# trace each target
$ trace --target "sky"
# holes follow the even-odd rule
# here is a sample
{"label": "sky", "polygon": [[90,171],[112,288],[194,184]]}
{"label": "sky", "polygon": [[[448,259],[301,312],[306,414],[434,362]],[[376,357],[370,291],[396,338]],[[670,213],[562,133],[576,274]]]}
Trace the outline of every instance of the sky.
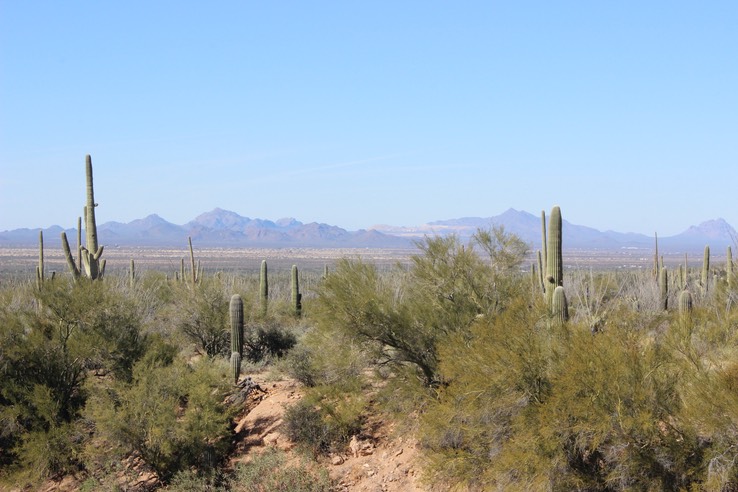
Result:
{"label": "sky", "polygon": [[564,220],[601,229],[671,236],[705,220],[723,218],[738,228],[738,2],[624,1],[245,1],[0,1],[0,231],[23,227],[74,226],[85,202],[84,155],[92,155],[98,222],[127,222],[155,213],[178,225],[217,207],[253,218],[325,222],[352,230],[383,224],[412,226],[443,219],[495,216],[511,207],[537,214],[559,204]]}

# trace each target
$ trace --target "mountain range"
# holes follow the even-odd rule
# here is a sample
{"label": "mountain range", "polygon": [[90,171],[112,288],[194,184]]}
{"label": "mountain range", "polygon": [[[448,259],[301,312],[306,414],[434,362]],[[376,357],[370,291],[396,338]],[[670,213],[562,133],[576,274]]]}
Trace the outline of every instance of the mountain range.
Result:
{"label": "mountain range", "polygon": [[[102,244],[114,246],[168,247],[185,247],[189,235],[199,247],[261,247],[278,248],[283,247],[344,248],[412,248],[414,241],[427,235],[455,234],[468,239],[478,228],[487,229],[493,226],[504,226],[506,231],[516,233],[534,249],[540,248],[541,234],[541,217],[511,208],[499,215],[485,218],[471,217],[436,221],[413,227],[401,227],[386,225],[376,225],[367,230],[349,231],[337,226],[313,222],[306,224],[292,218],[285,218],[275,221],[244,217],[234,212],[217,208],[200,215],[186,224],[176,225],[154,214],[127,223],[107,222],[98,226],[98,234]],[[643,234],[602,231],[586,226],[572,224],[563,220],[563,242],[566,249],[598,250],[653,249],[654,238]],[[659,238],[659,247],[665,251],[701,251],[705,245],[720,249],[734,244],[734,240],[738,235],[733,227],[722,219],[713,219],[689,228],[677,235]],[[0,232],[0,247],[33,246],[37,244],[39,229],[24,228]],[[58,226],[43,229],[45,245],[54,246],[60,244],[60,233],[65,230]],[[76,236],[76,229],[65,229],[70,240]]]}

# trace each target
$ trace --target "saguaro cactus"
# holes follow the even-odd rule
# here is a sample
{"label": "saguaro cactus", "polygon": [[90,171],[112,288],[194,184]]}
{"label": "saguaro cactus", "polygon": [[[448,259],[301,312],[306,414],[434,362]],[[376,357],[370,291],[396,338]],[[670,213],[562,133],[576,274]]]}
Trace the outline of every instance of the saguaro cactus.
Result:
{"label": "saguaro cactus", "polygon": [[537,251],[538,273],[538,281],[541,292],[545,294],[545,270],[543,256],[540,250]]}
{"label": "saguaro cactus", "polygon": [[241,362],[242,356],[237,352],[232,352],[230,359],[231,372],[234,383],[234,385],[238,383],[239,375],[240,377]]}
{"label": "saguaro cactus", "polygon": [[199,267],[197,267],[195,262],[193,249],[191,237],[188,235],[188,240],[190,256],[191,270],[191,276],[192,286],[194,287],[198,280],[198,273]]}
{"label": "saguaro cactus", "polygon": [[38,290],[41,290],[45,279],[44,264],[43,238],[43,232],[41,229],[39,232],[39,257],[38,264],[36,268],[36,274],[37,286]]}
{"label": "saguaro cactus", "polygon": [[87,154],[86,159],[86,205],[84,209],[84,214],[86,238],[86,245],[79,244],[81,236],[81,220],[78,220],[78,267],[71,252],[65,232],[61,232],[62,247],[70,269],[75,279],[80,277],[82,270],[91,280],[102,279],[105,268],[105,260],[101,258],[104,248],[98,244],[95,211],[96,204],[94,198],[93,173],[92,169],[91,156]]}
{"label": "saguaro cactus", "polygon": [[260,299],[262,316],[267,317],[268,305],[269,290],[268,283],[268,275],[267,262],[266,260],[262,260],[260,272],[260,287],[259,285]]}
{"label": "saguaro cactus", "polygon": [[709,245],[706,245],[704,251],[703,262],[701,276],[701,284],[703,295],[707,294],[709,286],[709,278],[710,256],[710,250]]}
{"label": "saguaro cactus", "polygon": [[299,291],[299,280],[298,269],[296,265],[293,265],[291,272],[291,298],[292,302],[293,312],[295,316],[301,316],[301,308],[302,310],[301,299],[302,295]]}
{"label": "saguaro cactus", "polygon": [[655,244],[654,263],[654,268],[653,273],[657,281],[660,277],[659,278],[660,270],[659,259],[658,242],[658,238],[657,233],[654,233]]}
{"label": "saguaro cactus", "polygon": [[129,285],[131,289],[133,289],[135,285],[135,263],[133,257],[130,261],[129,278]]}
{"label": "saguaro cactus", "polygon": [[[542,263],[538,266],[542,267],[540,269],[542,276],[546,271],[547,249],[547,243],[546,220],[545,211],[541,210],[541,225],[542,247]],[[544,289],[545,292],[545,286]]]}
{"label": "saguaro cactus", "polygon": [[546,286],[545,291],[547,303],[550,308],[554,291],[557,286],[563,286],[563,268],[562,245],[562,220],[560,206],[556,206],[552,209],[549,221],[547,247],[546,272]]}
{"label": "saguaro cactus", "polygon": [[82,247],[82,261],[85,272],[90,279],[94,280],[102,277],[104,273],[105,261],[100,259],[103,252],[103,246],[98,246],[98,238],[96,224],[95,212],[96,204],[94,198],[93,173],[91,160],[91,156],[87,154],[86,159],[87,202],[85,210],[85,223],[86,245]]}
{"label": "saguaro cactus", "polygon": [[243,313],[243,303],[242,298],[237,293],[231,296],[229,309],[231,333],[231,352],[243,355],[244,316]]}
{"label": "saguaro cactus", "polygon": [[551,314],[556,322],[563,323],[569,320],[568,308],[568,303],[566,297],[564,288],[562,286],[558,286],[553,290],[551,309]]}
{"label": "saguaro cactus", "polygon": [[684,316],[691,314],[693,306],[691,293],[687,290],[683,290],[680,294],[678,300],[678,309],[680,314]]}
{"label": "saguaro cactus", "polygon": [[668,310],[668,275],[666,267],[660,267],[659,274],[660,303],[663,310]]}
{"label": "saguaro cactus", "polygon": [[733,283],[733,270],[732,249],[728,245],[726,255],[726,271],[727,283],[730,288]]}

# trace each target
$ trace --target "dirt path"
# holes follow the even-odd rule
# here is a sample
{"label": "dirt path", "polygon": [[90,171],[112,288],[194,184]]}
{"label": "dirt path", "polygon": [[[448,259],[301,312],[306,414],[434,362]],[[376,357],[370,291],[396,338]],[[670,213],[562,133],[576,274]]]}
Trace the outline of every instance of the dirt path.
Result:
{"label": "dirt path", "polygon": [[[321,459],[320,464],[327,468],[337,491],[380,492],[411,492],[424,490],[418,482],[417,445],[412,436],[396,437],[392,425],[370,417],[360,436],[355,436],[342,452]],[[294,446],[280,430],[286,407],[297,402],[302,396],[301,387],[295,382],[290,380],[262,383],[255,376],[255,380],[263,390],[254,392],[247,406],[252,408],[239,420],[236,430],[240,441],[231,463],[249,460],[249,454],[262,451],[268,446],[274,446],[288,453],[295,460],[299,459],[294,451]]]}

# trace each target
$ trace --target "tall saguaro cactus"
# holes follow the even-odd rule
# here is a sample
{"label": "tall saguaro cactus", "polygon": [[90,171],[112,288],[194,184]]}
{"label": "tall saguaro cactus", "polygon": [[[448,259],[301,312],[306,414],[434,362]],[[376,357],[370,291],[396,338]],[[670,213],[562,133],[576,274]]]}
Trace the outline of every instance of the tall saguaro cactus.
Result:
{"label": "tall saguaro cactus", "polygon": [[244,333],[243,322],[244,318],[243,313],[243,301],[239,294],[234,294],[231,298],[229,308],[231,335],[231,358],[230,358],[232,374],[234,381],[234,385],[238,382],[243,351],[243,339]]}
{"label": "tall saguaro cactus", "polygon": [[657,233],[654,233],[655,246],[654,261],[654,268],[653,273],[658,282],[660,272],[659,258],[658,241],[658,237]]}
{"label": "tall saguaro cactus", "polygon": [[563,286],[563,267],[562,244],[562,220],[560,206],[553,206],[549,220],[547,247],[546,272],[546,284],[545,292],[547,304],[550,308],[554,292],[557,286]]}
{"label": "tall saguaro cactus", "polygon": [[267,262],[266,260],[262,260],[260,271],[260,283],[259,287],[261,310],[263,318],[267,316],[268,306],[269,287],[268,286],[268,275]]}
{"label": "tall saguaro cactus", "polygon": [[[79,267],[75,262],[71,252],[65,232],[61,232],[62,245],[69,267],[75,279],[79,278],[83,271],[90,280],[102,279],[105,268],[105,260],[101,258],[104,247],[98,244],[98,240],[95,215],[96,204],[94,198],[93,174],[91,156],[87,154],[86,159],[86,204],[84,208],[84,215],[86,238],[85,246],[78,245],[78,257]],[[81,238],[81,221],[78,219],[78,238]]]}
{"label": "tall saguaro cactus", "polygon": [[231,332],[231,352],[237,352],[242,355],[243,353],[244,318],[243,309],[243,301],[240,295],[235,294],[230,298],[229,312]]}
{"label": "tall saguaro cactus", "polygon": [[703,263],[701,275],[701,284],[703,295],[706,295],[708,291],[709,279],[710,255],[710,250],[709,245],[706,245],[704,250]]}
{"label": "tall saguaro cactus", "polygon": [[733,283],[733,270],[732,249],[728,245],[726,255],[726,269],[727,283],[730,288]]}
{"label": "tall saguaro cactus", "polygon": [[663,310],[668,310],[668,275],[666,267],[660,267],[659,272],[659,277],[660,301],[660,305]]}
{"label": "tall saguaro cactus", "polygon": [[294,315],[300,317],[302,308],[301,299],[302,295],[299,291],[299,280],[298,269],[296,265],[293,265],[291,272],[291,296],[293,311]]}
{"label": "tall saguaro cactus", "polygon": [[39,258],[38,265],[36,269],[36,274],[37,286],[38,290],[41,290],[45,279],[44,265],[43,234],[42,229],[39,232]]}
{"label": "tall saguaro cactus", "polygon": [[190,256],[191,270],[191,279],[193,288],[197,284],[198,280],[198,272],[199,268],[197,267],[195,262],[191,236],[188,236],[188,240]]}

